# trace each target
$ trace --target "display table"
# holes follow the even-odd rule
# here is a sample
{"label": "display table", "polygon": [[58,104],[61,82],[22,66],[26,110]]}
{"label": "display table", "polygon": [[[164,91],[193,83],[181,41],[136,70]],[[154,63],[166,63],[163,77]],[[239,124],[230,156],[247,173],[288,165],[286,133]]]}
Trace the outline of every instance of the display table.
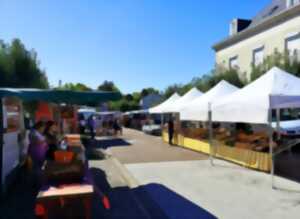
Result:
{"label": "display table", "polygon": [[[79,201],[83,205],[84,213],[86,219],[91,219],[91,203],[94,190],[93,186],[91,185],[77,184],[79,185],[67,185],[59,187],[50,187],[44,191],[40,191],[37,196],[36,203],[36,215],[37,215],[45,219],[49,219],[49,214],[52,209],[58,206],[62,209],[67,203],[71,203],[75,201]],[[76,212],[79,209],[74,209],[73,213],[76,217]],[[51,215],[55,215],[55,213],[51,212]]]}
{"label": "display table", "polygon": [[[266,153],[259,152],[247,149],[232,147],[226,145],[221,142],[218,142],[218,146],[214,148],[216,150],[214,155],[219,158],[230,161],[243,166],[254,169],[266,172],[270,172],[271,163],[270,154]],[[200,153],[210,154],[210,145],[208,141],[200,140],[187,137],[180,135],[174,135],[174,142],[176,145],[184,147],[192,150],[202,152]],[[168,133],[164,131],[162,137],[165,142],[168,142]]]}
{"label": "display table", "polygon": [[68,134],[64,136],[66,137],[65,138],[67,142],[68,146],[74,146],[72,147],[80,146],[78,147],[82,146],[81,139],[80,135],[78,134]]}
{"label": "display table", "polygon": [[[49,218],[77,218],[77,214],[83,215],[81,218],[91,219],[91,203],[94,192],[94,186],[92,182],[89,178],[88,165],[86,161],[84,149],[82,145],[73,141],[68,146],[68,151],[58,151],[55,153],[60,153],[68,155],[68,153],[73,152],[75,156],[74,157],[70,164],[66,163],[58,164],[64,161],[46,161],[43,168],[46,181],[39,192],[36,199],[36,215],[42,218],[48,219]],[[65,182],[57,183],[57,174],[61,174],[62,171],[66,178]],[[73,173],[75,167],[75,177]],[[67,167],[69,172],[64,169]],[[48,177],[52,175],[52,179]],[[72,169],[70,174],[70,168]]]}

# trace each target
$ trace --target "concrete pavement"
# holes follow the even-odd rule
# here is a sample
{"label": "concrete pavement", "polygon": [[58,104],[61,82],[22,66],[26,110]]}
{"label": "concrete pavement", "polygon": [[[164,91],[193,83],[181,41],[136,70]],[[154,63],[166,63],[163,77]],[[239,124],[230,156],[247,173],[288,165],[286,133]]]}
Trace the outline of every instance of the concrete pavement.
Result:
{"label": "concrete pavement", "polygon": [[[177,193],[185,199],[199,207],[198,211],[204,209],[218,218],[231,219],[239,218],[248,219],[258,218],[267,219],[298,218],[300,210],[300,185],[296,183],[277,177],[275,179],[275,184],[280,189],[272,190],[270,175],[263,173],[251,170],[220,160],[215,161],[217,165],[212,167],[207,159],[206,160],[192,161],[167,162],[140,164],[127,164],[126,167],[142,185],[146,185],[155,183]],[[171,206],[164,209],[167,213],[173,207]],[[184,207],[179,212],[185,211]],[[192,216],[188,218],[197,218]]]}
{"label": "concrete pavement", "polygon": [[[100,145],[105,145],[105,151],[122,162],[130,173],[134,177],[133,181],[135,185],[131,189],[143,205],[144,209],[149,212],[153,212],[158,215],[152,216],[152,218],[185,219],[204,218],[223,218],[227,219],[244,218],[244,219],[261,218],[265,219],[298,218],[300,210],[300,185],[291,181],[281,178],[275,176],[275,184],[278,190],[272,190],[271,185],[271,178],[269,174],[259,172],[241,167],[225,161],[215,160],[216,166],[212,167],[207,156],[202,154],[177,147],[170,146],[162,141],[160,137],[149,136],[137,131],[126,129],[122,138],[111,141],[100,141]],[[114,185],[113,179],[109,184]],[[108,173],[108,181],[111,180]],[[130,175],[128,179],[133,179]],[[122,173],[127,171],[123,169]],[[99,169],[106,169],[102,167]]]}

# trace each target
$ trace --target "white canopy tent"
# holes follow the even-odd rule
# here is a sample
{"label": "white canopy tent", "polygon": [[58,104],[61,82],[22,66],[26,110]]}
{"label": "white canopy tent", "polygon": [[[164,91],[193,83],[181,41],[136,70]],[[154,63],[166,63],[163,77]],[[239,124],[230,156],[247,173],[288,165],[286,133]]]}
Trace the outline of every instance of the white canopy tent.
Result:
{"label": "white canopy tent", "polygon": [[275,67],[256,80],[242,89],[228,96],[221,100],[217,101],[212,104],[212,121],[225,122],[240,122],[262,124],[267,124],[270,122],[268,117],[270,109],[287,108],[291,108],[300,107],[300,78],[294,76],[276,67]]}
{"label": "white canopy tent", "polygon": [[218,84],[203,95],[195,99],[191,102],[187,102],[184,107],[181,107],[180,112],[180,120],[193,121],[208,121],[208,117],[209,107],[210,104],[217,100],[219,100],[228,95],[240,89],[223,80],[222,81],[218,83]]}
{"label": "white canopy tent", "polygon": [[171,112],[176,113],[180,112],[180,109],[184,107],[192,101],[199,97],[203,95],[203,93],[196,88],[193,88],[190,90],[183,96],[179,99],[177,101],[173,102],[173,104],[168,107],[167,111]]}
{"label": "white canopy tent", "polygon": [[280,127],[280,116],[279,109],[284,108],[293,108],[300,107],[300,78],[294,76],[276,67],[274,67],[255,81],[236,92],[228,96],[221,100],[214,102],[211,109],[212,117],[212,122],[238,122],[247,123],[264,124],[268,125],[269,130],[271,165],[272,187],[274,188],[273,180],[274,174],[274,165],[273,142],[272,114],[272,110],[276,109],[277,121],[277,131]]}
{"label": "white canopy tent", "polygon": [[172,96],[162,103],[157,106],[154,107],[149,109],[149,113],[156,114],[171,113],[168,110],[173,103],[177,101],[177,100],[181,98],[181,96],[177,94],[179,93],[174,93]]}
{"label": "white canopy tent", "polygon": [[128,111],[124,113],[123,114],[123,115],[127,115],[140,114],[148,114],[149,112],[149,110],[147,109],[142,109],[140,110]]}

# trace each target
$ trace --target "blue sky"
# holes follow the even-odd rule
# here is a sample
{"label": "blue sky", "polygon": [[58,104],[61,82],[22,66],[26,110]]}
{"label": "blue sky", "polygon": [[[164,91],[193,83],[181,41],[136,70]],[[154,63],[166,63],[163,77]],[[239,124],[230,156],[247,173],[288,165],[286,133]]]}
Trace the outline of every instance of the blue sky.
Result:
{"label": "blue sky", "polygon": [[20,38],[27,48],[34,48],[38,53],[42,68],[46,70],[51,85],[57,85],[60,78],[64,83],[69,82],[81,82],[95,88],[105,80],[112,80],[124,92],[138,91],[145,87],[154,87],[161,90],[174,83],[188,83],[192,78],[207,73],[214,67],[214,53],[210,46],[228,35],[229,22],[234,17],[251,18],[271,0],[217,0],[213,1],[195,0],[59,0],[0,0],[0,38],[8,42],[15,38]]}

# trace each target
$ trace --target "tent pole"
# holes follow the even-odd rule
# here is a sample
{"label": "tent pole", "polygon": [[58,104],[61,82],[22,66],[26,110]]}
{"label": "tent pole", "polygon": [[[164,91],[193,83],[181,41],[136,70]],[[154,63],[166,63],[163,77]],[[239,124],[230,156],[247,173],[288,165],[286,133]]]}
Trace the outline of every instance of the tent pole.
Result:
{"label": "tent pole", "polygon": [[4,99],[0,98],[0,182],[1,180],[0,187],[0,203],[2,203],[3,199],[3,187],[2,183],[3,165],[3,147],[4,142],[3,140],[4,130],[3,123],[5,118],[3,118],[3,100]]}
{"label": "tent pole", "polygon": [[163,113],[161,113],[161,131],[163,137],[164,126],[163,121]]}
{"label": "tent pole", "polygon": [[208,112],[209,130],[209,136],[210,152],[210,162],[212,166],[214,166],[213,159],[213,138],[212,140],[213,136],[212,123],[212,118],[211,103],[208,104],[208,110],[209,108]]}
{"label": "tent pole", "polygon": [[280,126],[280,109],[276,109],[276,130],[277,134],[276,132],[277,136],[277,140],[280,140],[281,139]]}
{"label": "tent pole", "polygon": [[272,189],[275,189],[274,182],[274,168],[275,170],[274,164],[273,147],[274,143],[273,145],[273,136],[272,119],[272,110],[270,107],[269,112],[268,118],[269,122],[269,128],[268,126],[269,132],[269,151],[271,162],[271,166],[270,170],[271,180]]}

